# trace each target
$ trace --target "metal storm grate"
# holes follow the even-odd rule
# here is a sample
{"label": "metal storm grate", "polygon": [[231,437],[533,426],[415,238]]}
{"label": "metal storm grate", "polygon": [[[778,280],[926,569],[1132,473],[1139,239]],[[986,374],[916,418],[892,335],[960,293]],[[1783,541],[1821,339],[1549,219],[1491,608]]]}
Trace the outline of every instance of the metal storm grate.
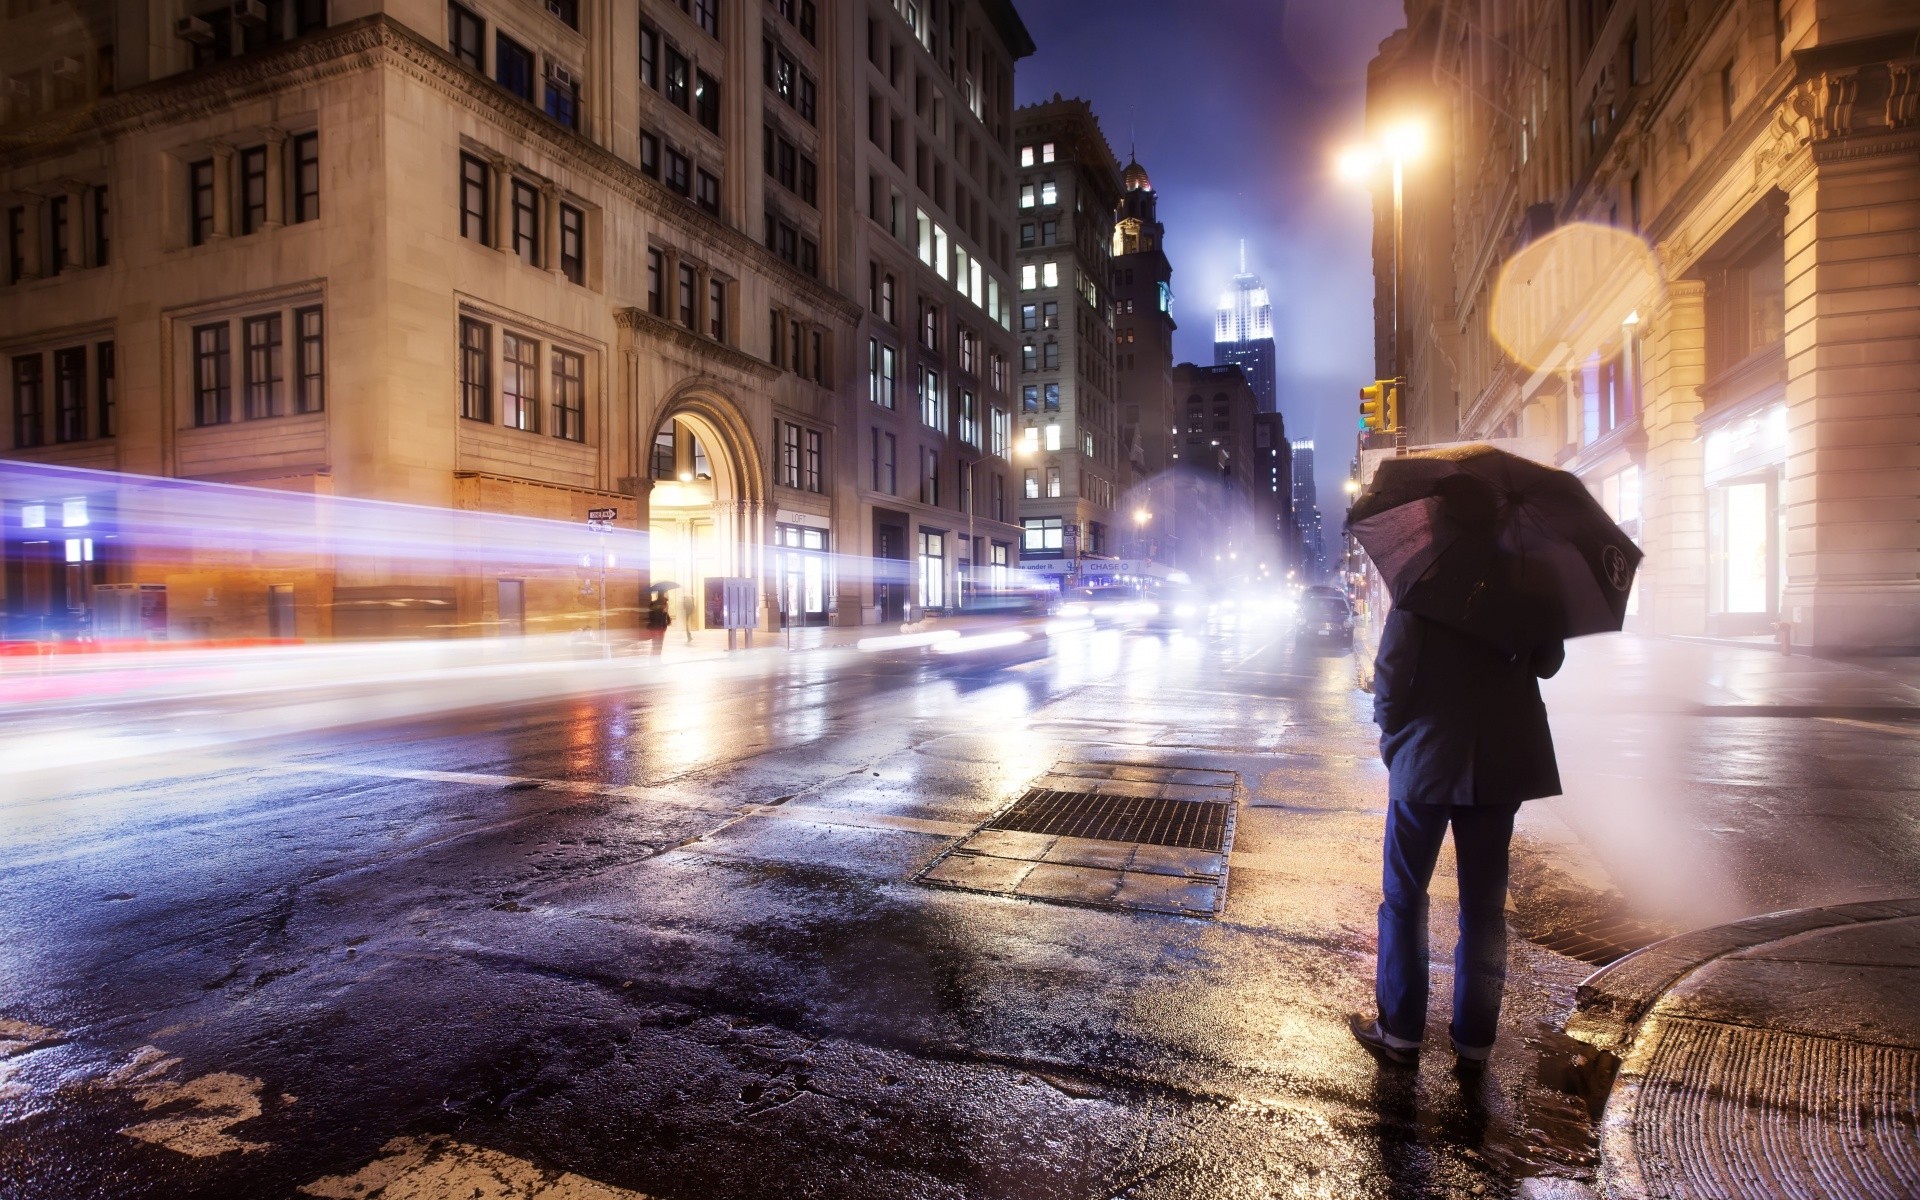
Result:
{"label": "metal storm grate", "polygon": [[1152,798],[1034,788],[1025,793],[1013,806],[983,828],[987,829],[1175,847],[1223,853],[1231,804],[1223,801]]}

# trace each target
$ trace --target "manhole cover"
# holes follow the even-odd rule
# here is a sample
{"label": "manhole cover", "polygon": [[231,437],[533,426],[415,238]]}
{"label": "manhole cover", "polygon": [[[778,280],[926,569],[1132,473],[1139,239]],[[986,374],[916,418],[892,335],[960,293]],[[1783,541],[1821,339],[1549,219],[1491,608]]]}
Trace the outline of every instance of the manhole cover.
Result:
{"label": "manhole cover", "polygon": [[1224,906],[1238,776],[1234,772],[1132,763],[1058,763],[1006,809],[935,858],[914,877],[927,885],[1058,903],[1189,916],[1216,916]]}
{"label": "manhole cover", "polygon": [[987,829],[1184,848],[1218,853],[1224,850],[1230,802],[1118,795],[1101,792],[1072,792],[1036,787],[1025,793],[1012,807],[983,827]]}

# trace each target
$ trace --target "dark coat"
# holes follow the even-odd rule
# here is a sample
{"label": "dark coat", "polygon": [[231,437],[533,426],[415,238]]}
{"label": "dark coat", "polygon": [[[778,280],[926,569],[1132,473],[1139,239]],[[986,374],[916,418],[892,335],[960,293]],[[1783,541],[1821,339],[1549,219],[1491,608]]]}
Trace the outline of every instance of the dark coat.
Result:
{"label": "dark coat", "polygon": [[1390,773],[1390,797],[1395,802],[1455,805],[1505,805],[1561,793],[1549,724],[1536,679],[1551,677],[1565,660],[1562,642],[1516,656],[1481,640],[1397,608],[1387,615],[1375,668],[1374,715],[1381,732],[1381,753]]}

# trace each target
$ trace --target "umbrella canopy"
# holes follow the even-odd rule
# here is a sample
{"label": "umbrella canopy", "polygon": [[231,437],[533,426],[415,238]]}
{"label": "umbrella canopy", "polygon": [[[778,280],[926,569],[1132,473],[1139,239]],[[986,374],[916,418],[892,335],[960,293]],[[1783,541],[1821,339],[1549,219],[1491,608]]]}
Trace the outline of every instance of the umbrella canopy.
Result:
{"label": "umbrella canopy", "polygon": [[1576,476],[1489,446],[1467,445],[1384,460],[1349,514],[1349,529],[1373,559],[1397,605],[1512,650],[1622,627],[1635,570],[1643,555]]}
{"label": "umbrella canopy", "polygon": [[671,590],[679,589],[682,585],[672,581],[659,581],[650,583],[647,590],[652,595],[662,595]]}

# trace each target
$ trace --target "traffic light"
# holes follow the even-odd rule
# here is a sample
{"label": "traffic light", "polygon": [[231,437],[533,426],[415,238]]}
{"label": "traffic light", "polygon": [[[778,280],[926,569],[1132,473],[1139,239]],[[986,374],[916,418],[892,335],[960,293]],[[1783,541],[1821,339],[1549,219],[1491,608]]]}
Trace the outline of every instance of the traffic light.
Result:
{"label": "traffic light", "polygon": [[1399,408],[1401,396],[1401,380],[1384,382],[1382,418],[1384,429],[1389,432],[1396,432],[1400,430]]}
{"label": "traffic light", "polygon": [[1393,385],[1391,381],[1377,380],[1372,384],[1359,389],[1360,401],[1360,429],[1366,432],[1378,432],[1386,429],[1388,397]]}

